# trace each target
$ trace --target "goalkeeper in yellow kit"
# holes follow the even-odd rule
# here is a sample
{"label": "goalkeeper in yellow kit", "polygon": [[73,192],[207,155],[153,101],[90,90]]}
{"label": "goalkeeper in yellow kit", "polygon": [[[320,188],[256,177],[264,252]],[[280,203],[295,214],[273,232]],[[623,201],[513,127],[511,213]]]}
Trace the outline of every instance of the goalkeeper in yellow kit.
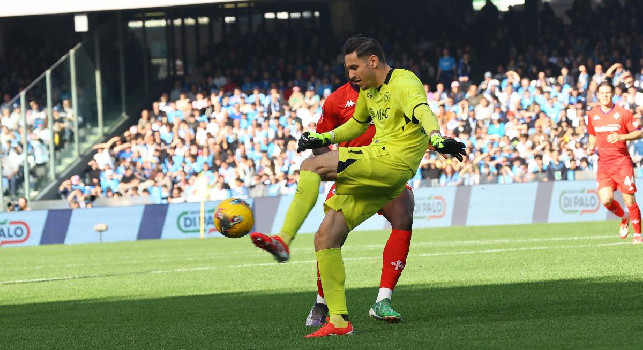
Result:
{"label": "goalkeeper in yellow kit", "polygon": [[352,334],[353,328],[348,318],[344,285],[345,277],[341,248],[351,230],[374,214],[403,191],[408,180],[413,177],[430,143],[439,153],[452,155],[460,160],[466,153],[464,144],[453,139],[440,137],[438,122],[428,106],[423,84],[412,72],[393,68],[386,64],[382,48],[375,39],[359,36],[348,39],[344,44],[345,64],[349,80],[361,89],[352,119],[328,133],[304,133],[299,141],[299,150],[319,148],[356,138],[366,130],[371,122],[375,123],[376,133],[370,146],[344,147],[306,160],[302,163],[297,190],[286,216],[285,222],[279,235],[288,244],[294,237],[317,200],[321,180],[336,181],[336,194],[324,203],[325,216],[314,238],[318,266],[326,301],[329,309],[329,322],[307,337]]}

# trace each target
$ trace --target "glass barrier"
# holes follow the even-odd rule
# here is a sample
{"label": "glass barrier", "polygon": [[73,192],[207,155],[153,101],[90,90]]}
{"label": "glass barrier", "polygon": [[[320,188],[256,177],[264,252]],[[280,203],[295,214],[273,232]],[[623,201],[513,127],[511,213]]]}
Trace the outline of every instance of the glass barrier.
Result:
{"label": "glass barrier", "polygon": [[157,19],[153,20],[145,20],[146,28],[145,26],[147,43],[149,49],[148,52],[150,64],[149,71],[149,79],[152,89],[155,85],[165,80],[169,76],[168,67],[168,54],[167,21],[164,19]]}
{"label": "glass barrier", "polygon": [[75,145],[75,136],[74,131],[75,115],[72,104],[71,78],[71,64],[70,55],[66,54],[58,63],[58,64],[50,69],[53,129],[54,159],[54,173],[59,174],[70,165],[79,155],[74,151]]}
{"label": "glass barrier", "polygon": [[123,36],[125,79],[126,103],[126,110],[131,110],[135,108],[140,108],[140,103],[148,91],[149,87],[145,83],[145,78],[149,76],[149,65],[147,61],[148,53],[144,40],[144,36],[142,32],[143,28],[130,28],[125,24],[123,27]]}
{"label": "glass barrier", "polygon": [[103,136],[99,127],[99,109],[103,107],[97,103],[96,87],[96,68],[95,41],[93,36],[83,41],[79,47],[73,53],[75,61],[76,75],[76,91],[78,115],[78,128],[80,155],[91,149],[93,145],[102,140]]}
{"label": "glass barrier", "polygon": [[55,150],[54,144],[51,144],[57,140],[51,138],[51,131],[49,127],[50,122],[48,113],[47,102],[47,83],[46,74],[43,74],[25,90],[25,102],[26,106],[25,115],[28,145],[27,148],[27,159],[29,167],[28,175],[29,183],[29,189],[30,193],[29,198],[33,198],[42,192],[42,191],[51,181],[55,179],[55,170],[51,163],[50,153]]}
{"label": "glass barrier", "polygon": [[117,21],[110,21],[97,30],[92,37],[94,44],[94,50],[97,50],[98,56],[101,61],[96,64],[100,66],[100,86],[102,99],[101,99],[103,115],[103,132],[106,133],[124,117],[123,110],[121,88],[120,57],[117,34],[118,30]]}
{"label": "glass barrier", "polygon": [[[0,209],[24,195],[31,201],[57,180],[59,176],[127,118],[126,111],[138,114],[146,97],[157,91],[168,77],[168,33],[166,20],[148,20],[140,26],[128,26],[126,21],[117,17],[105,23],[71,50],[23,91],[8,102],[0,105],[0,162],[2,178],[0,182]],[[71,182],[85,182],[82,178],[72,177]]]}

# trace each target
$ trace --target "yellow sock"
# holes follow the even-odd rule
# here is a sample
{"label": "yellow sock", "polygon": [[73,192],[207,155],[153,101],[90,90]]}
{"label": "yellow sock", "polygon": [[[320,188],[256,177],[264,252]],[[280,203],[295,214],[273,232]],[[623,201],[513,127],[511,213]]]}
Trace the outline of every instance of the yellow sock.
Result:
{"label": "yellow sock", "polygon": [[344,318],[340,315],[330,315],[329,318],[329,320],[335,327],[340,328],[344,328],[348,326],[348,321],[344,320]]}
{"label": "yellow sock", "polygon": [[324,297],[328,306],[331,322],[337,327],[343,328],[347,326],[348,322],[341,317],[341,315],[348,315],[344,285],[345,283],[345,269],[340,248],[331,248],[318,251],[316,253],[320,275],[324,292]]}
{"label": "yellow sock", "polygon": [[283,241],[286,245],[290,245],[290,244],[294,238],[294,237],[289,234],[285,233],[281,232],[283,233],[279,233],[278,235]]}
{"label": "yellow sock", "polygon": [[[288,210],[281,230],[279,235],[288,245],[293,240],[309,213],[316,203],[319,193],[319,189],[321,178],[318,174],[308,171],[301,171],[297,186],[297,190]],[[287,235],[287,239],[283,238]]]}

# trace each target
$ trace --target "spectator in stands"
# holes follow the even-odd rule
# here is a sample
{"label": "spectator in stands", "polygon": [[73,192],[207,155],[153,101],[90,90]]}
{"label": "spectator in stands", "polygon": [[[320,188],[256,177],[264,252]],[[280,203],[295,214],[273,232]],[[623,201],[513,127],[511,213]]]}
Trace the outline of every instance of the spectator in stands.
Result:
{"label": "spectator in stands", "polygon": [[49,161],[49,151],[48,146],[45,141],[40,139],[39,134],[33,133],[29,137],[29,145],[31,148],[31,152],[33,156],[33,164],[30,170],[34,176],[39,178],[47,176],[47,165]]}
{"label": "spectator in stands", "polygon": [[437,79],[442,83],[446,85],[453,81],[455,76],[457,72],[457,67],[455,59],[451,56],[448,48],[444,48],[442,51],[442,55],[438,62],[438,66]]}
{"label": "spectator in stands", "polygon": [[171,203],[180,203],[185,202],[185,198],[182,196],[182,192],[181,188],[177,186],[172,189],[171,194],[168,198],[168,202]]}
{"label": "spectator in stands", "polygon": [[451,84],[451,90],[447,97],[449,97],[453,99],[453,103],[457,104],[465,98],[465,94],[461,91],[460,87],[460,83],[457,81],[452,81]]}
{"label": "spectator in stands", "polygon": [[18,104],[14,104],[11,108],[7,107],[2,109],[2,125],[6,127],[10,130],[18,130],[18,124],[20,120],[20,108]]}
{"label": "spectator in stands", "polygon": [[510,184],[514,182],[514,173],[506,159],[506,158],[503,157],[502,161],[499,165],[498,174],[498,184]]}
{"label": "spectator in stands", "polygon": [[234,183],[234,187],[231,188],[231,195],[232,197],[243,198],[248,198],[249,194],[249,192],[242,178],[236,178]]}
{"label": "spectator in stands", "polygon": [[[593,42],[605,42],[609,31],[577,33],[550,29],[563,28],[562,19],[554,17],[548,8],[543,13],[544,27],[528,28],[533,42],[524,48],[512,43],[505,33],[520,33],[525,24],[519,23],[515,31],[498,18],[497,10],[489,2],[481,14],[486,30],[498,38],[490,55],[484,52],[490,45],[485,42],[472,42],[456,33],[450,43],[461,48],[452,54],[446,47],[438,51],[425,47],[406,57],[391,49],[392,60],[400,67],[418,71],[429,79],[425,89],[430,107],[435,111],[446,134],[468,139],[470,158],[462,167],[428,157],[414,183],[430,183],[432,179],[443,179],[441,184],[511,183],[575,178],[576,171],[586,171],[592,168],[594,160],[583,159],[579,152],[587,142],[585,116],[587,109],[597,104],[596,91],[597,82],[614,71],[613,81],[621,85],[617,103],[641,115],[641,60],[622,61],[618,52],[638,52],[632,36],[610,44],[609,50],[601,44],[594,47]],[[210,180],[208,191],[211,199],[240,195],[258,196],[290,193],[300,162],[308,155],[295,152],[297,138],[305,131],[315,127],[325,97],[339,80],[343,67],[286,56],[273,62],[259,58],[246,61],[237,55],[239,62],[225,63],[213,59],[219,65],[200,76],[187,76],[176,81],[174,88],[151,105],[151,112],[142,111],[140,120],[122,139],[97,146],[96,168],[100,173],[97,180],[85,180],[89,185],[98,180],[104,196],[121,195],[119,178],[130,168],[139,179],[138,192],[148,189],[155,201],[180,202],[190,198],[195,176],[203,172]],[[5,152],[19,144],[20,135],[15,128],[0,132],[0,139]],[[231,32],[224,40],[226,45],[237,45],[249,57],[255,57],[259,47],[244,47]],[[465,12],[461,31],[470,32],[475,19]],[[14,106],[6,105],[7,111],[2,111],[2,123],[10,122]],[[250,74],[235,73],[237,64],[254,70]],[[427,61],[438,62],[436,82]],[[598,27],[610,28],[605,18],[597,17]],[[610,71],[603,73],[603,69],[616,62],[624,62]],[[395,43],[408,39],[388,32]],[[625,33],[632,32],[631,23],[622,22]],[[333,57],[323,57],[319,62],[332,62]],[[443,21],[447,23],[451,20],[445,11]],[[316,53],[316,47],[301,52]],[[285,62],[302,61],[289,67]],[[622,11],[632,10],[630,3]]]}
{"label": "spectator in stands", "polygon": [[91,201],[89,197],[84,194],[82,190],[76,189],[71,192],[67,198],[68,202],[69,202],[72,209],[85,208],[90,208],[93,206]]}
{"label": "spectator in stands", "polygon": [[575,86],[575,82],[573,76],[571,76],[569,70],[567,66],[563,66],[561,69],[561,73],[557,80],[560,80],[562,85],[570,88]]}
{"label": "spectator in stands", "polygon": [[9,202],[8,204],[7,211],[31,211],[31,209],[28,205],[28,203],[27,199],[23,196],[20,196],[16,202]]}
{"label": "spectator in stands", "polygon": [[603,71],[603,67],[601,64],[597,64],[594,68],[594,74],[592,77],[592,81],[594,82],[598,85],[600,85],[606,77],[606,75]]}
{"label": "spectator in stands", "polygon": [[126,193],[133,188],[137,188],[140,183],[139,179],[131,167],[127,167],[125,171],[120,180],[118,187],[121,193]]}
{"label": "spectator in stands", "polygon": [[230,190],[226,188],[225,184],[222,177],[221,176],[210,192],[210,200],[216,201],[219,200],[224,200],[230,198],[231,196]]}
{"label": "spectator in stands", "polygon": [[7,180],[7,183],[4,183],[4,188],[9,188],[9,194],[12,198],[16,198],[18,185],[23,179],[23,174],[22,174],[24,155],[20,147],[16,145],[16,146],[10,148],[7,155],[3,158],[2,174],[3,178]]}
{"label": "spectator in stands", "polygon": [[458,74],[458,81],[465,83],[468,83],[472,74],[472,66],[470,61],[470,57],[469,53],[465,52],[462,56],[458,62],[457,72]]}
{"label": "spectator in stands", "polygon": [[550,153],[550,161],[547,167],[547,176],[549,181],[567,180],[567,168],[564,163],[559,158],[559,150],[555,150]]}
{"label": "spectator in stands", "polygon": [[459,173],[455,171],[453,166],[451,162],[447,160],[447,163],[444,169],[444,173],[440,177],[439,182],[441,187],[450,186],[458,186],[462,184],[462,180]]}
{"label": "spectator in stands", "polygon": [[577,84],[577,88],[582,92],[586,91],[588,87],[590,79],[589,75],[587,71],[586,66],[581,64],[578,68],[579,72],[579,74]]}

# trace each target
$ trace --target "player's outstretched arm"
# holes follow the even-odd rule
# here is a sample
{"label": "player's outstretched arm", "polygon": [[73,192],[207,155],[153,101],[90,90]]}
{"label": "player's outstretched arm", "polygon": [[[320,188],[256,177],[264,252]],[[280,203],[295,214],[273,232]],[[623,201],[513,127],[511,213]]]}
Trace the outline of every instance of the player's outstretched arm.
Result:
{"label": "player's outstretched arm", "polygon": [[460,161],[462,161],[464,155],[466,157],[465,144],[452,138],[445,138],[440,135],[439,129],[439,125],[435,116],[427,104],[422,104],[417,106],[416,106],[413,112],[414,116],[421,122],[425,132],[429,135],[431,147],[432,145],[435,150],[442,154],[447,154],[451,155]]}
{"label": "player's outstretched arm", "polygon": [[306,149],[315,149],[328,146],[332,144],[351,140],[363,134],[368,129],[369,122],[361,122],[354,118],[353,118],[331,131],[323,133],[309,132],[303,133],[301,138],[299,139],[297,152],[300,152]]}
{"label": "player's outstretched arm", "polygon": [[323,154],[327,153],[331,151],[330,147],[323,147],[321,148],[313,149],[312,152],[314,156],[322,155]]}
{"label": "player's outstretched arm", "polygon": [[609,67],[605,72],[605,76],[611,78],[613,77],[614,71],[622,65],[621,63],[615,63]]}
{"label": "player's outstretched arm", "polygon": [[454,157],[460,161],[463,161],[463,156],[467,156],[466,149],[466,145],[462,142],[456,140],[452,138],[446,138],[442,137],[439,133],[435,132],[436,133],[431,134],[430,139],[431,144],[435,149],[437,151],[442,154],[448,154]]}

